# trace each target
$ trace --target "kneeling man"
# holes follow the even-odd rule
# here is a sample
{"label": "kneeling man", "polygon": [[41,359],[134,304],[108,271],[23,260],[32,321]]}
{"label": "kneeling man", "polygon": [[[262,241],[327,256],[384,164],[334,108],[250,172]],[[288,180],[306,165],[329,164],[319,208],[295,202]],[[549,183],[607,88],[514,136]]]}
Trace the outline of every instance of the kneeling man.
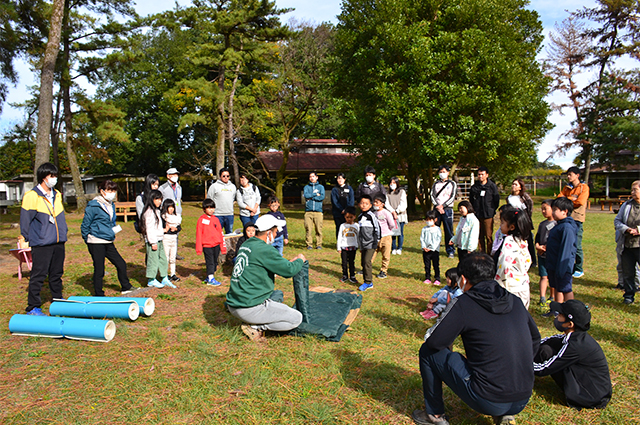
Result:
{"label": "kneeling man", "polygon": [[[470,407],[480,413],[492,416],[496,424],[515,424],[514,415],[522,411],[529,401],[534,383],[533,358],[539,347],[540,335],[535,323],[519,299],[504,289],[494,280],[495,266],[492,257],[483,253],[468,254],[458,266],[459,284],[464,294],[452,301],[434,326],[427,331],[419,356],[425,404],[425,410],[413,411],[413,420],[419,424],[448,425],[442,394],[443,382]],[[452,344],[460,334],[467,356],[451,351]]]}
{"label": "kneeling man", "polygon": [[226,305],[231,314],[249,325],[242,325],[243,332],[252,340],[262,340],[264,330],[281,331],[287,331],[298,327],[303,318],[300,312],[272,299],[274,291],[274,274],[284,277],[293,277],[301,270],[306,259],[301,253],[290,262],[279,255],[278,250],[271,245],[279,231],[286,225],[286,221],[277,219],[272,215],[267,214],[260,217],[255,223],[256,235],[244,242],[238,252],[230,283],[230,288],[226,296]]}

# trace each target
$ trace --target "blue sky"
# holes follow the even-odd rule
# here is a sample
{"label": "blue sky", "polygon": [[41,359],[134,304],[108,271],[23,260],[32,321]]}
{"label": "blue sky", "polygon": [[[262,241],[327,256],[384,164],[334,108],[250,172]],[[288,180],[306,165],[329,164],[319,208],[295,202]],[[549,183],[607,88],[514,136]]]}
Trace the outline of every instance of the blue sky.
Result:
{"label": "blue sky", "polygon": [[[282,8],[294,8],[296,10],[282,17],[285,22],[292,18],[313,23],[320,23],[326,21],[337,23],[337,16],[340,12],[341,0],[276,0],[278,6]],[[538,11],[545,29],[545,35],[552,30],[556,22],[561,22],[568,14],[567,10],[572,11],[585,6],[591,6],[596,2],[593,0],[532,0],[529,8]],[[538,157],[542,162],[550,156],[562,133],[567,130],[572,119],[570,115],[561,116],[555,112],[549,119],[557,126],[547,136],[543,143],[539,146]],[[10,88],[8,102],[21,102],[29,96],[27,87],[38,84],[25,63],[20,62],[16,65],[20,75],[20,80],[17,86]],[[135,5],[139,14],[146,15],[174,8],[176,1],[172,0],[138,0]],[[22,119],[22,112],[5,103],[0,120],[0,133],[4,132],[14,124]],[[564,157],[555,154],[553,161],[567,169],[570,164],[576,152],[570,152]],[[563,100],[556,95],[549,98],[550,102]],[[185,6],[189,1],[181,0],[176,2]]]}

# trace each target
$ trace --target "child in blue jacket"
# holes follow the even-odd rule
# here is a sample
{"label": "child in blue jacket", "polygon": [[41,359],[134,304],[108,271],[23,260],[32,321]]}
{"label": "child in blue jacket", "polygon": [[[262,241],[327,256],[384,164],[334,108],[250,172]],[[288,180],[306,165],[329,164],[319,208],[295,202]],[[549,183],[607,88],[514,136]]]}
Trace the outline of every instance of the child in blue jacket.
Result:
{"label": "child in blue jacket", "polygon": [[548,272],[549,286],[555,290],[556,296],[555,301],[561,303],[574,298],[572,290],[573,269],[575,262],[577,248],[576,244],[577,226],[571,215],[573,211],[573,203],[570,199],[563,197],[555,199],[552,203],[552,215],[557,224],[550,231],[548,237],[546,247],[546,267]]}
{"label": "child in blue jacket", "polygon": [[452,300],[463,294],[462,290],[458,287],[458,275],[457,268],[450,268],[444,273],[447,281],[447,285],[438,291],[431,297],[426,310],[420,313],[426,320],[437,318]]}

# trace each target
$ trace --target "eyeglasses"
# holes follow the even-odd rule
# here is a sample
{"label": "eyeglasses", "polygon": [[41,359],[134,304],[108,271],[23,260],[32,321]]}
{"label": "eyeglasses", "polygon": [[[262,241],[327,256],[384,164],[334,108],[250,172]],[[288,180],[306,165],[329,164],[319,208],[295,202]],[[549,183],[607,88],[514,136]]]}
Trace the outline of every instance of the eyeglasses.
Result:
{"label": "eyeglasses", "polygon": [[221,178],[228,178],[231,176],[228,174],[224,175],[221,175]]}

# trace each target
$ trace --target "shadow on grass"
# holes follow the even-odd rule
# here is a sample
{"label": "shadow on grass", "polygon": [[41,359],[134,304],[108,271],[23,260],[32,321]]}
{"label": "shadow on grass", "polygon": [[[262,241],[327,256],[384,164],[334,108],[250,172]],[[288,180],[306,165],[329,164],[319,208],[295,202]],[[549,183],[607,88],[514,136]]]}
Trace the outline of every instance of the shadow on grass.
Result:
{"label": "shadow on grass", "polygon": [[[361,354],[346,350],[339,349],[332,352],[340,363],[341,374],[346,385],[353,389],[367,394],[373,398],[391,407],[399,414],[410,417],[413,410],[424,408],[421,376],[417,370],[407,370],[389,362],[365,360]],[[477,413],[467,406],[445,385],[443,394],[447,412],[450,417],[455,417],[458,422],[478,424],[493,424],[491,418]]]}
{"label": "shadow on grass", "polygon": [[207,323],[209,323],[212,327],[229,326],[238,326],[243,322],[241,322],[229,313],[224,304],[226,295],[226,291],[215,294],[206,295],[203,305],[203,315]]}
{"label": "shadow on grass", "polygon": [[415,371],[407,370],[388,362],[365,360],[361,354],[342,349],[332,350],[338,361],[342,376],[346,385],[355,390],[363,392],[395,409],[399,414],[410,415],[416,400],[421,398],[422,390],[422,383],[420,375]]}
{"label": "shadow on grass", "polygon": [[428,302],[428,300],[424,298],[417,297],[397,298],[393,297],[389,297],[388,300],[393,303],[398,305],[402,305],[408,307],[411,311],[415,311],[417,312],[421,311],[425,309]]}
{"label": "shadow on grass", "polygon": [[376,318],[384,325],[402,333],[420,340],[423,338],[426,327],[430,327],[433,323],[427,323],[422,319],[417,310],[410,320],[406,318],[407,317],[388,314],[378,310],[370,310],[368,314]]}
{"label": "shadow on grass", "polygon": [[534,383],[534,389],[536,394],[543,399],[545,405],[556,405],[567,406],[566,403],[564,394],[562,390],[555,382],[551,376],[540,377],[536,376]]}

